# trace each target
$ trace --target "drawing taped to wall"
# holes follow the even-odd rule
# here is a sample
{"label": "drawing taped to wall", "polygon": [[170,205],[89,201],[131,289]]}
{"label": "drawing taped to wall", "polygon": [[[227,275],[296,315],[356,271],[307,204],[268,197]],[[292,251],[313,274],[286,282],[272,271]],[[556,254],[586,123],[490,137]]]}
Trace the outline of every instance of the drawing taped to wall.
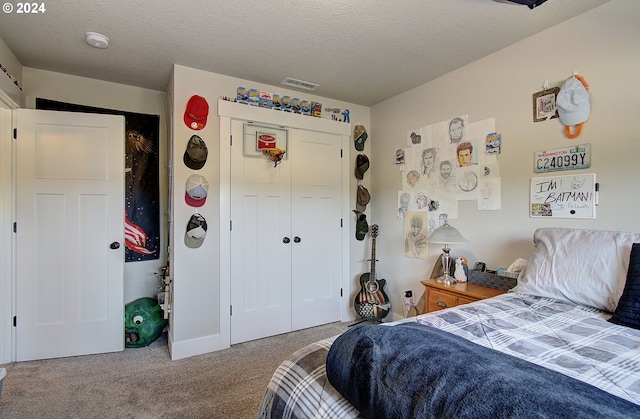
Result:
{"label": "drawing taped to wall", "polygon": [[428,212],[420,212],[410,211],[406,213],[404,218],[405,256],[416,258],[427,259],[428,257]]}

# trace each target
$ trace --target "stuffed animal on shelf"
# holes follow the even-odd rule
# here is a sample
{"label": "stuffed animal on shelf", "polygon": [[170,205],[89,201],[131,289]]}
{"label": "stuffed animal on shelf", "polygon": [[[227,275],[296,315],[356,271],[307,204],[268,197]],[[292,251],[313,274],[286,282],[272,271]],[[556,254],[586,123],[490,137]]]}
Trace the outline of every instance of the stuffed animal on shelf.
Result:
{"label": "stuffed animal on shelf", "polygon": [[457,282],[466,282],[467,280],[467,276],[464,268],[467,264],[467,259],[463,257],[459,257],[455,259],[455,265],[454,278],[455,278]]}

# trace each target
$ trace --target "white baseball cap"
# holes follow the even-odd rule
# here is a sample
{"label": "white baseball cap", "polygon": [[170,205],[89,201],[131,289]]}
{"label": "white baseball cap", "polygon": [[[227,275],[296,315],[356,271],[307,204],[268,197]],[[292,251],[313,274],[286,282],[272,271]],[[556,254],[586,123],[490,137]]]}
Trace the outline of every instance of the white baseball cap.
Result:
{"label": "white baseball cap", "polygon": [[186,183],[185,201],[189,206],[196,207],[200,207],[205,204],[209,185],[205,177],[201,175],[197,174],[192,174],[188,179]]}
{"label": "white baseball cap", "polygon": [[192,215],[187,225],[186,230],[185,237],[184,241],[186,246],[190,248],[197,248],[201,246],[206,236],[207,232],[207,224],[205,218],[200,214],[197,213]]}
{"label": "white baseball cap", "polygon": [[566,80],[559,92],[556,102],[557,110],[562,124],[566,126],[571,126],[580,124],[588,120],[590,116],[590,109],[589,94],[583,83],[574,76]]}

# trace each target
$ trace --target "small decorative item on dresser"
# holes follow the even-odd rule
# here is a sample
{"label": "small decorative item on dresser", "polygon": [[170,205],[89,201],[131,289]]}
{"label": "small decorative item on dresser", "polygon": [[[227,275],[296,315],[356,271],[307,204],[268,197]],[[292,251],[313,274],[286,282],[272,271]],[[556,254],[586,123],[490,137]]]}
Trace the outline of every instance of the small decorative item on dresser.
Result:
{"label": "small decorative item on dresser", "polygon": [[467,277],[464,267],[465,269],[466,263],[466,259],[463,257],[458,257],[455,261],[455,267],[454,276],[458,283],[459,282],[465,282],[467,281]]}
{"label": "small decorative item on dresser", "polygon": [[449,252],[450,252],[449,244],[457,244],[467,242],[467,241],[458,230],[446,223],[434,231],[428,240],[431,243],[435,243],[444,244],[442,257],[443,275],[437,278],[437,281],[449,285],[458,282],[455,278],[451,276],[449,272],[450,260]]}

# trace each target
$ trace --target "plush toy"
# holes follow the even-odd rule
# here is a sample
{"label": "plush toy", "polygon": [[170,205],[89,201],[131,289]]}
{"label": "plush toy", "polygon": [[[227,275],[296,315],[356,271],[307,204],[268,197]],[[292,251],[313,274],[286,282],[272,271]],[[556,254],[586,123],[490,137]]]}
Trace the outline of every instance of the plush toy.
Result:
{"label": "plush toy", "polygon": [[280,163],[283,158],[286,151],[278,148],[273,148],[275,149],[266,149],[262,150],[263,155],[268,156],[270,160],[274,162],[274,167],[275,167]]}
{"label": "plush toy", "polygon": [[157,339],[162,332],[167,323],[163,316],[163,311],[155,299],[147,297],[136,300],[125,306],[125,346],[128,348],[138,348],[147,346]]}
{"label": "plush toy", "polygon": [[462,257],[458,257],[455,261],[455,265],[454,278],[455,278],[457,282],[466,282],[467,280],[467,276],[464,268],[466,265],[466,259]]}

